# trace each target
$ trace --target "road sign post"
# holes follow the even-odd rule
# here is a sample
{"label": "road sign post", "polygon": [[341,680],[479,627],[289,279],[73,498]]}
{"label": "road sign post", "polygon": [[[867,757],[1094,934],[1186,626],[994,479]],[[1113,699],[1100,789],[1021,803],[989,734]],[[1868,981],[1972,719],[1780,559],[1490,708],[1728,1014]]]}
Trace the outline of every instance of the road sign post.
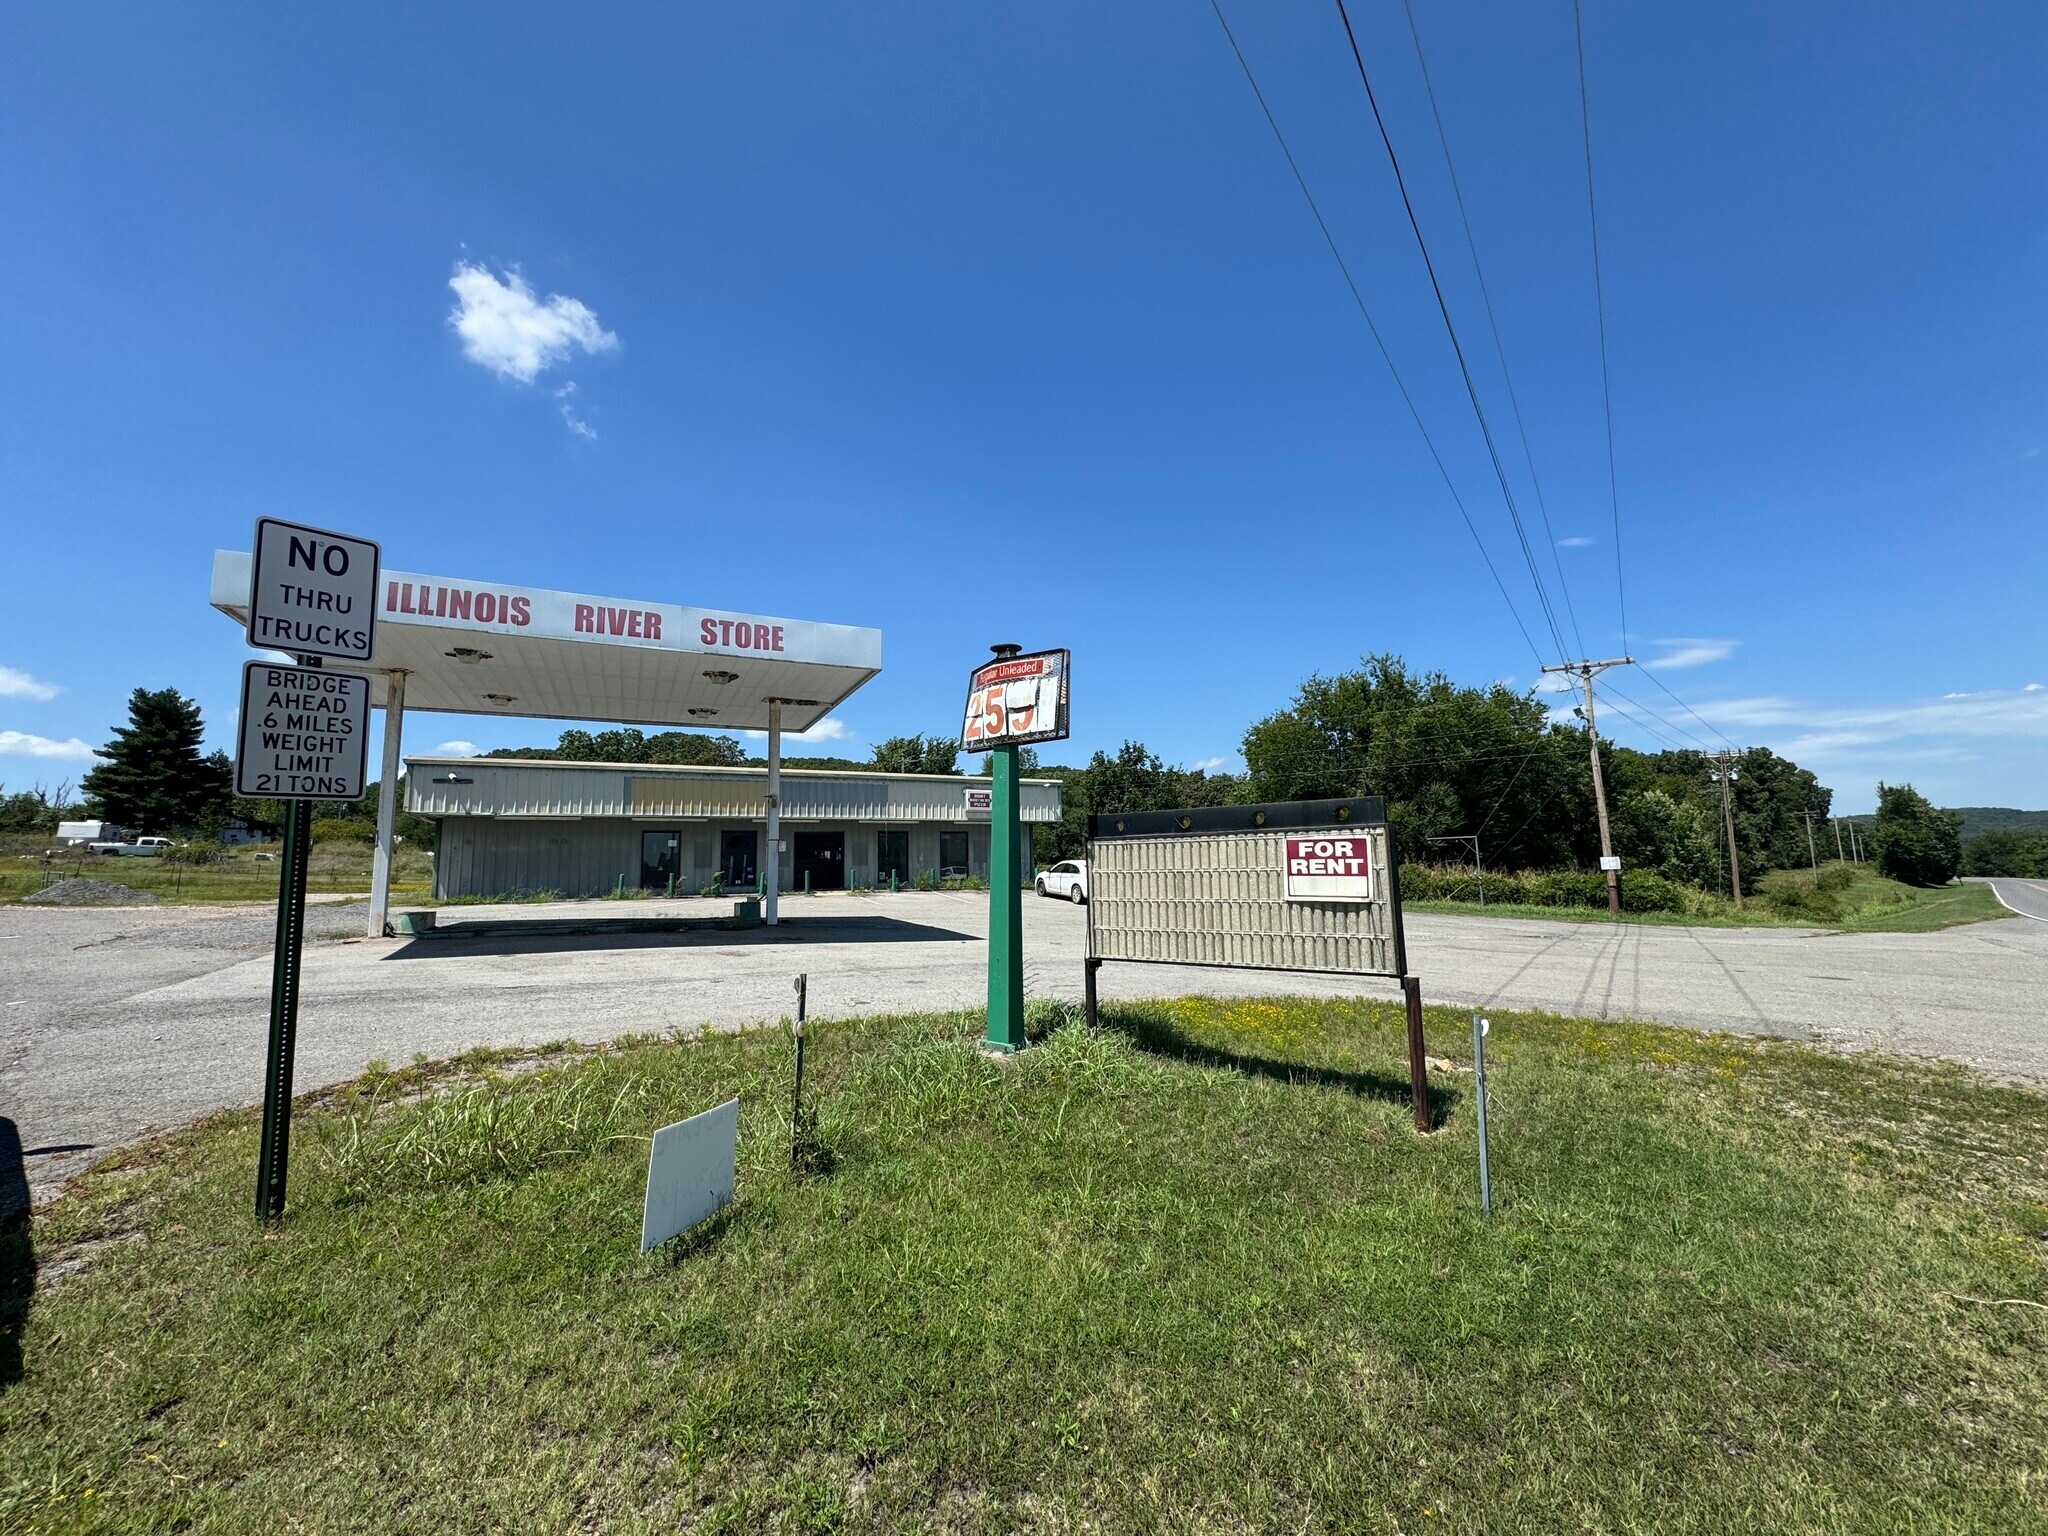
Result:
{"label": "road sign post", "polygon": [[1069,733],[1068,680],[1071,653],[1061,650],[1025,654],[1014,644],[993,645],[994,659],[972,673],[961,738],[962,750],[989,752],[990,900],[985,1044],[994,1051],[1013,1052],[1024,1044],[1021,835],[1018,747],[1025,743],[1062,739]]}
{"label": "road sign post", "polygon": [[992,790],[990,869],[990,927],[988,956],[986,1044],[1002,1051],[1014,1051],[1024,1044],[1021,883],[1017,862],[1020,825],[1017,756],[1014,744],[992,748],[990,767]]}
{"label": "road sign post", "polygon": [[373,542],[268,518],[257,521],[247,633],[252,646],[296,654],[298,666],[259,661],[245,664],[235,774],[238,795],[279,799],[286,807],[276,921],[269,1031],[255,1203],[258,1220],[275,1221],[284,1214],[289,1160],[290,1121],[313,802],[357,799],[364,790],[371,685],[366,675],[324,671],[323,657],[365,664],[373,654],[380,547]]}

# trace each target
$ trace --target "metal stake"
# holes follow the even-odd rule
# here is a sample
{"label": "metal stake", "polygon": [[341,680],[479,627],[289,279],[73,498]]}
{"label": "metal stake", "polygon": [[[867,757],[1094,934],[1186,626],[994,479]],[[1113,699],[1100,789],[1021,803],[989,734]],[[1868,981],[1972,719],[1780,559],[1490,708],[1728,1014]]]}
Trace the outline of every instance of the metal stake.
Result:
{"label": "metal stake", "polygon": [[801,973],[793,982],[797,998],[797,1008],[794,1029],[795,1049],[790,1154],[792,1172],[801,1172],[803,1133],[802,1093],[804,1057],[804,1037],[807,1001],[807,973]]}
{"label": "metal stake", "polygon": [[1473,1042],[1478,1135],[1480,1196],[1483,1213],[1491,1214],[1490,1178],[1487,1121],[1487,1100],[1484,1040],[1490,1028],[1489,1021],[1475,1014],[1473,1018]]}

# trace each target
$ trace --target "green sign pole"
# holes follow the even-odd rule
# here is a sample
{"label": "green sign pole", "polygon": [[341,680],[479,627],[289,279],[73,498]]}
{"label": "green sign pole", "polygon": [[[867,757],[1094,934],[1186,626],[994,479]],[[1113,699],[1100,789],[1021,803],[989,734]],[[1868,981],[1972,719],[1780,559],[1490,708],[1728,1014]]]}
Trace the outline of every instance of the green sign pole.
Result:
{"label": "green sign pole", "polygon": [[[259,1221],[281,1220],[285,1207],[295,1046],[313,802],[297,798],[286,801],[273,964],[269,1038],[255,1205]],[[318,669],[321,658],[302,655],[299,664]]]}
{"label": "green sign pole", "polygon": [[1024,1045],[1024,1022],[1021,872],[1018,866],[1020,817],[1017,748],[1013,746],[991,747],[990,928],[988,950],[987,1020],[986,1045],[997,1050],[1014,1051]]}

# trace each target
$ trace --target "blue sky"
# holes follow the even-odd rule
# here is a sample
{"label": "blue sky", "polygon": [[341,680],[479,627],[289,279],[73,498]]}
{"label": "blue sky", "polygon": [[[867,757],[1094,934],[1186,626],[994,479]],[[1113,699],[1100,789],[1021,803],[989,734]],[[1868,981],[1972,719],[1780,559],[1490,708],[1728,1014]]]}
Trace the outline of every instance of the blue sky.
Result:
{"label": "blue sky", "polygon": [[[0,70],[0,484],[12,578],[0,629],[0,777],[11,787],[77,776],[138,683],[192,692],[226,745],[243,641],[204,601],[209,555],[269,513],[376,537],[399,568],[878,626],[887,670],[843,710],[834,751],[956,725],[964,674],[994,639],[1075,651],[1074,758],[1135,736],[1173,760],[1234,762],[1241,731],[1309,674],[1385,649],[1468,682],[1533,681],[1537,660],[1492,584],[1380,362],[1206,3],[669,7],[41,7],[17,12]],[[1613,681],[1676,727],[1791,752],[1864,810],[1878,778],[1914,780],[1941,802],[2048,805],[2043,509],[2048,500],[2047,12],[2037,5],[1640,7],[1588,0],[1585,23],[1612,367],[1628,643],[1712,730],[1637,675]],[[1621,650],[1569,5],[1420,4],[1417,12],[1587,651]],[[1526,623],[1550,647],[1332,7],[1241,2],[1225,8]],[[1352,14],[1497,433],[1514,437],[1401,7],[1360,0]],[[551,740],[557,725],[415,715],[407,747]],[[1602,717],[1622,741],[1655,746],[1621,700]],[[1540,540],[1518,448],[1508,462]]]}

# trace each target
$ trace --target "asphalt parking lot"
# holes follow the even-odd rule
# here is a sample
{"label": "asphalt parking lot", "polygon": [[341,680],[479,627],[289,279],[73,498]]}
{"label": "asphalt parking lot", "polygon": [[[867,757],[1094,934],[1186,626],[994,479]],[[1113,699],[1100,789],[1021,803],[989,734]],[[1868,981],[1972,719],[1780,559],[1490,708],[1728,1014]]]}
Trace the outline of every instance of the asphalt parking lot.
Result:
{"label": "asphalt parking lot", "polygon": [[[361,940],[361,905],[316,905],[310,916],[297,1065],[301,1091],[357,1075],[368,1061],[448,1056],[470,1046],[606,1039],[631,1031],[733,1027],[774,1020],[790,1010],[792,977],[807,971],[814,1016],[977,1007],[983,1001],[987,896],[981,892],[791,897],[783,928],[746,933]],[[1955,1059],[2000,1075],[2048,1081],[2048,920],[2020,916],[1928,934],[1824,934],[1772,929],[1693,929],[1414,914],[1409,919],[1410,955],[1430,1002],[1631,1017]],[[10,909],[0,912],[0,1115],[18,1123],[31,1186],[44,1193],[103,1151],[217,1109],[256,1101],[265,1049],[273,914],[266,908]],[[1395,993],[1392,984],[1333,977],[1114,964],[1101,972],[1103,997]],[[1083,909],[1026,896],[1027,993],[1079,999],[1085,938]],[[607,916],[606,907],[582,905],[447,909],[443,918]],[[2008,901],[2048,916],[2048,885],[1999,881]],[[645,917],[672,905],[648,901],[627,910]]]}

